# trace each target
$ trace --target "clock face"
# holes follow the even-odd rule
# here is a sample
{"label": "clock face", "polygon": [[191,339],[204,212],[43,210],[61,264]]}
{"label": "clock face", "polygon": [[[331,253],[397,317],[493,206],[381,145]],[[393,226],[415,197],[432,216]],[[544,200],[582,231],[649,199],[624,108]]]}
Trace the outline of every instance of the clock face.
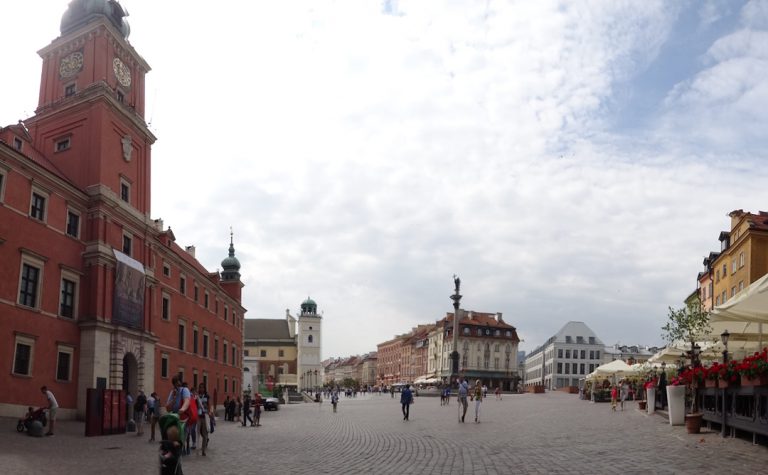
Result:
{"label": "clock face", "polygon": [[61,59],[59,72],[62,78],[68,78],[74,75],[82,69],[83,63],[83,54],[80,52],[74,52]]}
{"label": "clock face", "polygon": [[131,83],[131,70],[118,58],[113,59],[113,69],[116,77],[120,84],[125,87],[129,87]]}

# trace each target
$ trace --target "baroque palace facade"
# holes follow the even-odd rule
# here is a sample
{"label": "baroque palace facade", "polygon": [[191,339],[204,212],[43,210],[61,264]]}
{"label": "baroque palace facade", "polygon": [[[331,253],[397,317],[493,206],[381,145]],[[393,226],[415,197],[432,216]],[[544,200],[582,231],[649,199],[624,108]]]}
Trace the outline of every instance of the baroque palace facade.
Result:
{"label": "baroque palace facade", "polygon": [[[460,376],[469,380],[479,380],[490,388],[500,387],[504,391],[515,390],[521,378],[518,367],[518,346],[520,341],[515,327],[504,321],[501,313],[486,313],[459,309],[459,326],[458,351],[460,355]],[[454,315],[451,311],[442,319],[432,324],[417,326],[409,332],[377,345],[377,383],[382,386],[405,383],[426,384],[435,384],[448,382],[451,370],[452,335]]]}
{"label": "baroque palace facade", "polygon": [[38,52],[43,61],[38,106],[33,116],[0,130],[0,378],[5,389],[0,394],[0,416],[17,416],[41,398],[40,387],[46,384],[57,397],[62,418],[84,416],[87,387],[166,393],[173,375],[180,372],[190,384],[206,382],[216,401],[239,393],[244,309],[241,303],[242,282],[232,240],[221,273],[208,271],[195,257],[195,247],[180,248],[171,229],[151,217],[151,146],[156,139],[144,121],[145,75],[151,68],[127,40],[129,30],[122,7],[117,2],[72,0],[61,21],[61,35]]}

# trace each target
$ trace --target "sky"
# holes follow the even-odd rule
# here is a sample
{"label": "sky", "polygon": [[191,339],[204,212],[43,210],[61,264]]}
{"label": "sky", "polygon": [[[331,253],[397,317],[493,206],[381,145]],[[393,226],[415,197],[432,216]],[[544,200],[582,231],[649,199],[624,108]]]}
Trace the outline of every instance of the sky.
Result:
{"label": "sky", "polygon": [[[171,226],[180,245],[195,245],[200,263],[215,271],[227,252],[231,225],[242,275],[244,303],[249,318],[282,318],[310,295],[323,313],[323,357],[361,354],[418,324],[432,323],[452,311],[453,274],[462,277],[462,309],[503,314],[504,320],[517,328],[523,351],[535,349],[570,320],[584,321],[606,344],[660,345],[668,307],[678,307],[694,289],[704,256],[719,249],[718,232],[729,229],[728,212],[768,210],[767,128],[768,124],[768,1],[428,1],[420,0],[251,2],[123,0],[131,27],[130,43],[148,61],[146,119],[158,139],[152,150],[152,216]],[[0,32],[3,56],[1,125],[12,124],[33,114],[37,102],[41,62],[36,52],[56,38],[68,0],[36,0],[4,4]]]}

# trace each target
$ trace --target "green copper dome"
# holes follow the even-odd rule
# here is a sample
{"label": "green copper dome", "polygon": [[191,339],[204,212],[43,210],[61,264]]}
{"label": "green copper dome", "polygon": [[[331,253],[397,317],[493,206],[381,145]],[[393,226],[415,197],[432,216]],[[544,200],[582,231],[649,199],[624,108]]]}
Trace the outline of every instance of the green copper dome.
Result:
{"label": "green copper dome", "polygon": [[98,16],[105,16],[120,33],[126,38],[130,35],[130,26],[124,18],[128,15],[127,11],[115,0],[72,0],[62,18],[60,26],[61,33],[65,34],[78,28],[83,25],[88,23]]}
{"label": "green copper dome", "polygon": [[309,314],[310,315],[315,315],[317,312],[317,305],[315,301],[308,297],[301,305],[301,313],[305,315]]}

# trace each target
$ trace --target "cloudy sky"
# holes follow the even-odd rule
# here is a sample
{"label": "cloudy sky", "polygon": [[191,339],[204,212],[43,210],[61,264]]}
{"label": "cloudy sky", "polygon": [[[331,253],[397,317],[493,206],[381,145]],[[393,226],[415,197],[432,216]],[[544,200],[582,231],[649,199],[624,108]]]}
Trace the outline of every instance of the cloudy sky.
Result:
{"label": "cloudy sky", "polygon": [[[247,317],[280,318],[310,294],[324,314],[324,357],[361,353],[415,325],[435,321],[451,310],[452,274],[462,277],[463,309],[499,313],[519,331],[525,351],[537,347],[569,320],[585,321],[605,343],[658,345],[668,306],[678,306],[695,287],[703,256],[719,248],[718,233],[729,227],[728,211],[741,208],[753,212],[768,209],[767,129],[768,123],[768,1],[687,1],[383,1],[231,2],[124,0],[132,30],[130,42],[154,68],[147,77],[147,120],[159,139],[153,149],[153,218],[163,218],[183,245],[196,245],[199,260],[213,271],[225,257],[232,225],[243,278]],[[36,107],[41,61],[35,52],[55,38],[68,0],[37,0],[4,4],[0,43],[4,45],[0,123],[9,124],[32,114]]]}

